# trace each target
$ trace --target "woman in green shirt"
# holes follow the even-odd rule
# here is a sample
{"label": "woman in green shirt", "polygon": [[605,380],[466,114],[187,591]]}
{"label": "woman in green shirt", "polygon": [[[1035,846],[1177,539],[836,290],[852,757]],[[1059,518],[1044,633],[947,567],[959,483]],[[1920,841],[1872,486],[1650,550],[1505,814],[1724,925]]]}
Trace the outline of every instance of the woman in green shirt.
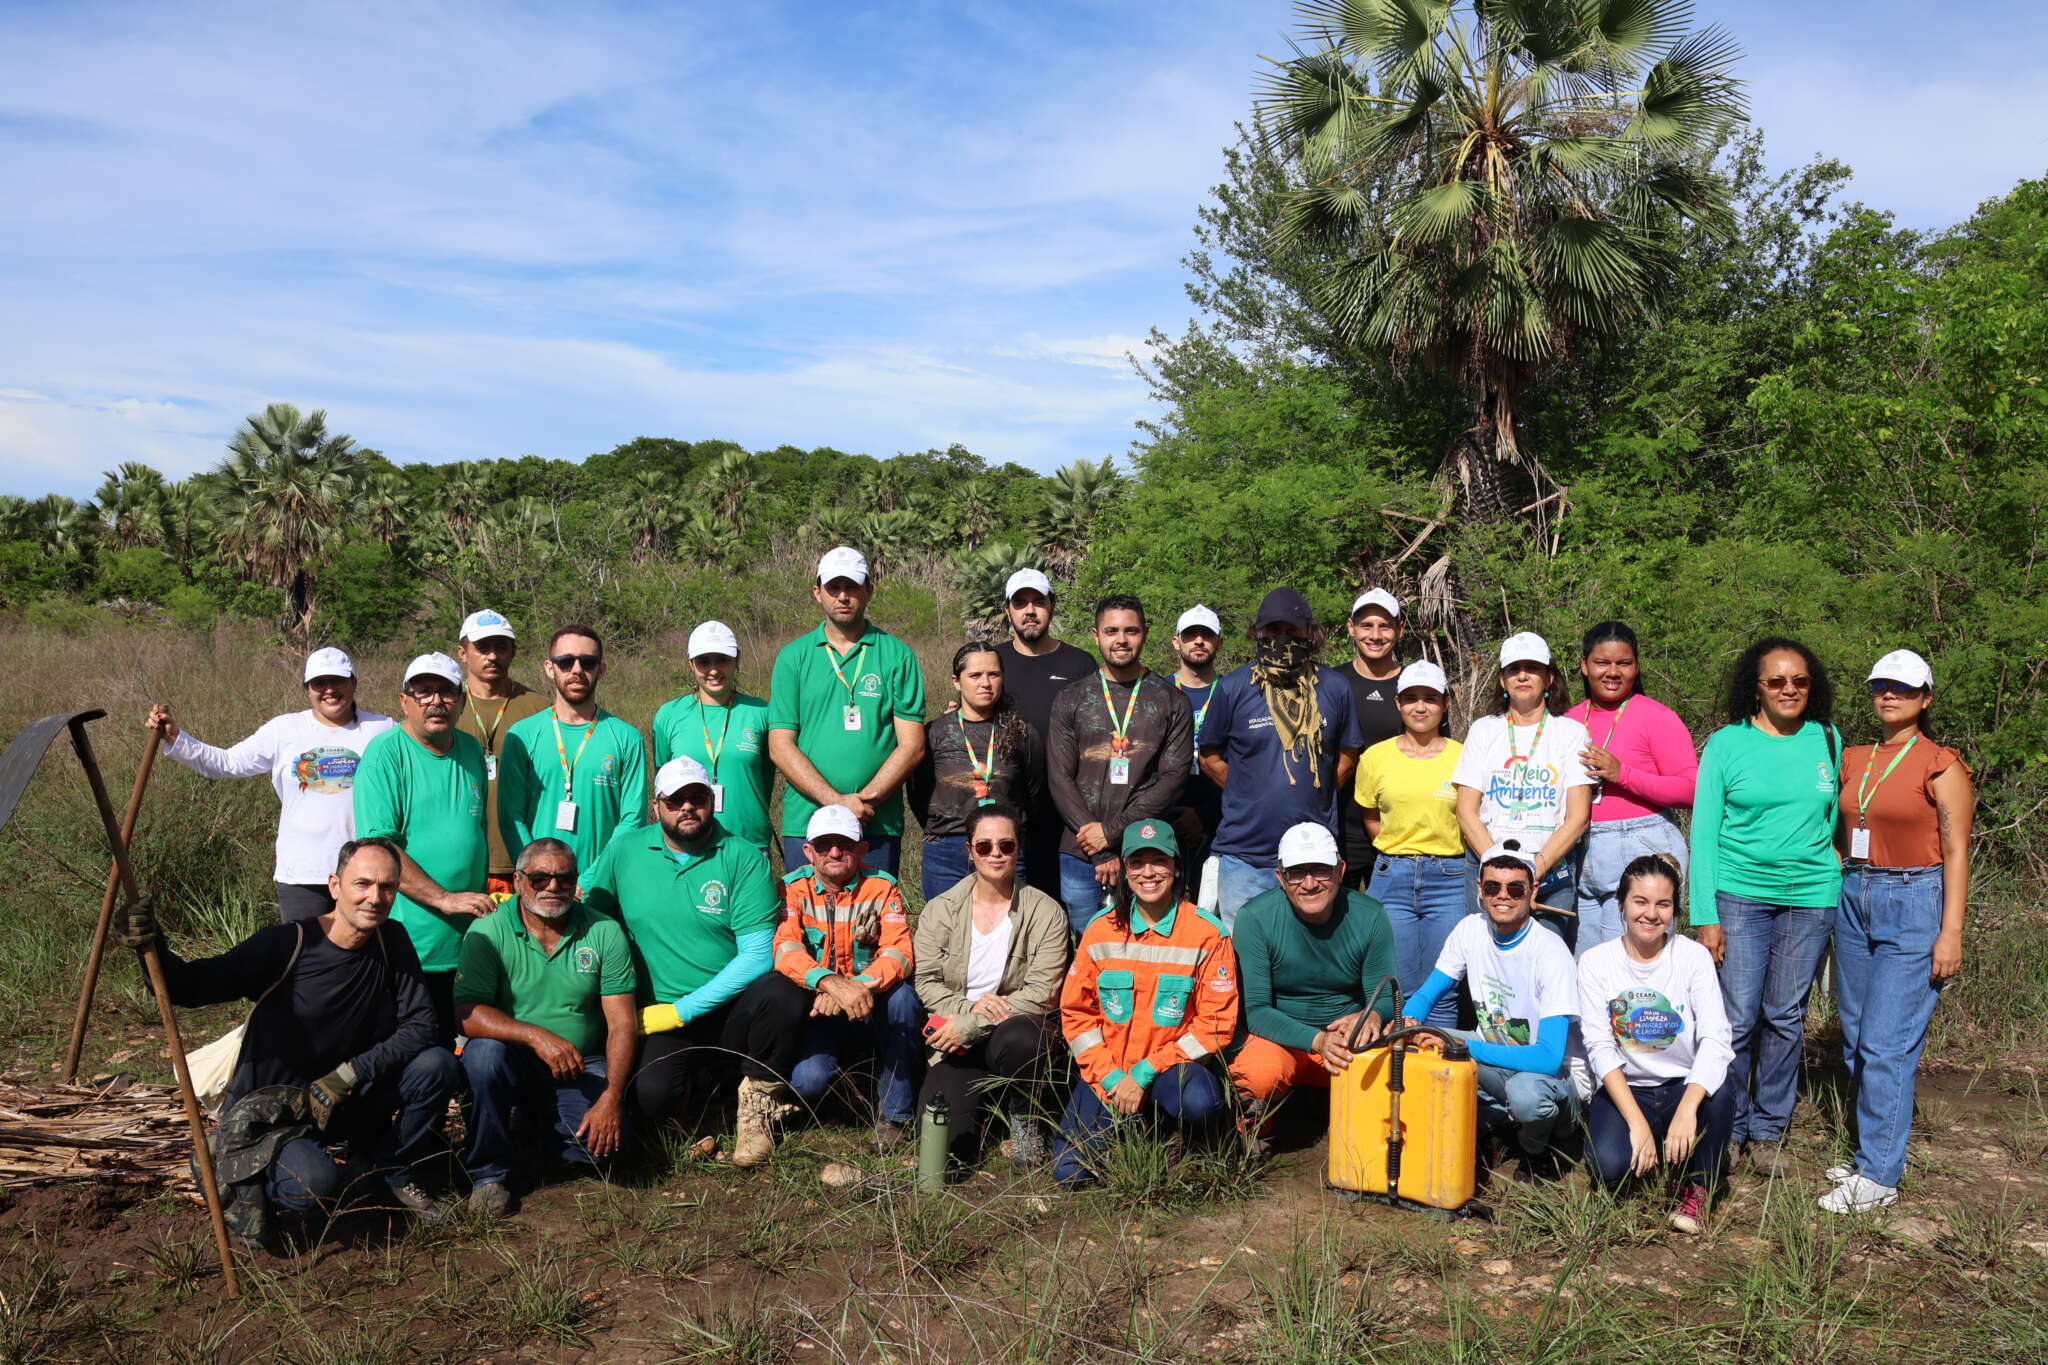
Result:
{"label": "woman in green shirt", "polygon": [[1726,724],[1708,740],[1700,768],[1691,833],[1690,917],[1698,939],[1715,954],[1732,1035],[1731,1079],[1736,1086],[1733,1140],[1745,1145],[1754,1169],[1775,1173],[1796,1093],[1808,994],[1830,933],[1843,873],[1834,847],[1842,740],[1831,723],[1833,692],[1820,660],[1799,641],[1774,637],[1750,645],[1731,670],[1726,692]]}

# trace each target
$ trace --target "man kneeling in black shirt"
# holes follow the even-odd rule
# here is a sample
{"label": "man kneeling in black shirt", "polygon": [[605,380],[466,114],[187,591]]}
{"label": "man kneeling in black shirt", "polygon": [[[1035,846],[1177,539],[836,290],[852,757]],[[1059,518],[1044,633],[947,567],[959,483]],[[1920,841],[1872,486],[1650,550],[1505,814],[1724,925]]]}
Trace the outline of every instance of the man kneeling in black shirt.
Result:
{"label": "man kneeling in black shirt", "polygon": [[[452,1053],[435,1045],[436,1017],[410,936],[389,918],[401,874],[398,850],[387,838],[365,838],[344,843],[328,886],[336,907],[317,919],[272,925],[219,956],[186,962],[159,940],[158,951],[172,1002],[185,1008],[254,999],[214,1145],[231,1224],[244,1241],[261,1241],[269,1226],[269,1205],[306,1223],[332,1212],[344,1192],[344,1171],[328,1153],[327,1144],[345,1144],[351,1160],[369,1168],[399,1206],[432,1221],[445,1210],[416,1183],[411,1167],[434,1150],[434,1127],[463,1083]],[[125,914],[121,937],[134,948],[158,939],[157,925],[146,906]]]}

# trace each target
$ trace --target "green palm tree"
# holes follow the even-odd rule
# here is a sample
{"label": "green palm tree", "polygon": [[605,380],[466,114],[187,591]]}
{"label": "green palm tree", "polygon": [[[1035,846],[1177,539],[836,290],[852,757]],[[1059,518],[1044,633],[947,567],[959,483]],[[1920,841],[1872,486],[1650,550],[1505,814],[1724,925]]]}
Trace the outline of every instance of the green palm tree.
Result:
{"label": "green palm tree", "polygon": [[1037,553],[1029,547],[1002,542],[994,542],[958,552],[951,564],[953,582],[963,596],[963,626],[971,637],[992,637],[1004,621],[1004,590],[1010,576],[1020,569],[1039,567]]}
{"label": "green palm tree", "polygon": [[1517,441],[1518,400],[1526,387],[1575,355],[1653,318],[1670,287],[1686,222],[1721,232],[1731,221],[1725,187],[1709,166],[1716,143],[1745,116],[1740,84],[1729,73],[1739,51],[1720,30],[1690,32],[1691,0],[1297,0],[1306,41],[1266,79],[1258,114],[1264,145],[1289,166],[1294,186],[1283,193],[1277,243],[1312,250],[1332,262],[1315,287],[1317,304],[1346,343],[1449,379],[1467,395],[1470,423],[1445,448],[1442,471],[1464,514],[1490,521],[1514,515],[1522,493],[1510,471],[1540,490],[1545,482],[1539,459]]}
{"label": "green palm tree", "polygon": [[32,538],[32,519],[29,501],[17,495],[0,494],[0,539]]}
{"label": "green palm tree", "polygon": [[372,537],[388,548],[392,546],[406,530],[412,507],[410,485],[403,477],[386,469],[373,474],[362,486],[357,511],[362,523]]}
{"label": "green palm tree", "polygon": [[228,444],[229,455],[216,470],[226,489],[223,508],[225,539],[251,577],[286,592],[287,607],[283,629],[288,639],[304,640],[314,609],[312,571],[350,516],[362,469],[351,436],[327,431],[324,410],[303,414],[291,404],[277,403],[249,417]]}
{"label": "green palm tree", "polygon": [[161,540],[160,520],[167,483],[161,473],[144,463],[128,461],[107,472],[94,498],[102,528],[108,540],[119,550],[157,543]]}
{"label": "green palm tree", "polygon": [[458,541],[466,539],[490,510],[490,501],[483,471],[476,464],[469,462],[452,462],[444,468],[440,482],[440,495],[443,509],[451,531]]}
{"label": "green palm tree", "polygon": [[963,482],[952,496],[953,528],[970,549],[978,548],[995,529],[1000,510],[1000,504],[994,484],[986,478],[974,477]]}
{"label": "green palm tree", "polygon": [[907,471],[900,465],[884,462],[864,471],[858,478],[857,495],[864,511],[873,513],[890,512],[900,507],[910,492],[910,480]]}
{"label": "green palm tree", "polygon": [[697,492],[708,504],[712,512],[726,522],[733,537],[744,537],[747,505],[758,488],[760,480],[753,455],[741,450],[725,450],[699,471],[696,480]]}
{"label": "green palm tree", "polygon": [[1062,468],[1053,475],[1040,511],[1032,517],[1028,527],[1031,544],[1039,553],[1046,571],[1068,578],[1085,554],[1087,542],[1097,515],[1123,491],[1124,481],[1107,458],[1098,462],[1082,460]]}
{"label": "green palm tree", "polygon": [[26,503],[22,513],[23,527],[29,537],[38,541],[46,555],[69,561],[77,560],[95,540],[100,528],[92,503],[82,503],[64,495],[50,494]]}
{"label": "green palm tree", "polygon": [[167,487],[159,500],[154,527],[156,545],[174,558],[183,567],[189,568],[194,559],[205,553],[217,542],[220,519],[215,499],[199,479],[188,479]]}
{"label": "green palm tree", "polygon": [[642,470],[632,477],[626,487],[627,499],[623,512],[634,547],[641,557],[658,556],[666,551],[678,526],[683,519],[668,476],[657,470]]}
{"label": "green palm tree", "polygon": [[739,546],[728,523],[717,514],[704,507],[697,507],[676,527],[671,558],[712,566],[730,563]]}

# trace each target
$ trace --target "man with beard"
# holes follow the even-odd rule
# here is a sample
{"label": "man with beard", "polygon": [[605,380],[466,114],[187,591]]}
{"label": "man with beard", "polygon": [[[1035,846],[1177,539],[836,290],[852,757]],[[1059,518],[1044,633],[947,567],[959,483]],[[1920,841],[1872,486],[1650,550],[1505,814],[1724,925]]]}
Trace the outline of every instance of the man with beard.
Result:
{"label": "man with beard", "polygon": [[1192,898],[1201,906],[1212,909],[1216,902],[1214,859],[1208,856],[1208,846],[1221,816],[1221,791],[1201,772],[1199,757],[1202,730],[1217,683],[1215,665],[1220,642],[1220,619],[1212,609],[1198,603],[1180,615],[1171,644],[1180,663],[1172,679],[1191,707],[1193,740],[1196,748],[1174,821],[1182,847],[1185,884],[1196,893]]}
{"label": "man with beard", "polygon": [[1057,897],[1060,889],[1058,861],[1062,824],[1042,766],[1054,699],[1064,688],[1095,673],[1096,661],[1086,651],[1053,637],[1050,630],[1056,600],[1048,577],[1036,567],[1013,572],[1005,584],[1005,612],[1012,638],[995,646],[1003,668],[1003,690],[1035,736],[1040,770],[1029,775],[1039,797],[1025,812],[1023,868],[1029,885]]}
{"label": "man with beard", "polygon": [[514,855],[536,837],[555,837],[569,844],[583,866],[594,860],[618,828],[644,824],[648,807],[648,777],[643,739],[635,727],[599,706],[595,695],[604,672],[603,645],[592,627],[572,624],[556,630],[542,667],[556,695],[551,709],[517,723],[505,738],[499,809],[503,838]]}
{"label": "man with beard", "polygon": [[511,667],[517,653],[514,631],[506,616],[492,609],[482,609],[470,614],[461,625],[455,658],[461,666],[468,705],[459,713],[459,726],[479,741],[483,753],[486,779],[484,823],[489,848],[486,890],[507,895],[512,891],[513,858],[502,837],[498,811],[499,792],[498,777],[504,741],[512,724],[547,710],[547,698],[511,677]]}
{"label": "man with beard", "polygon": [[[1356,656],[1342,673],[1351,690],[1363,749],[1400,735],[1404,729],[1396,699],[1398,679],[1402,665],[1398,656],[1403,632],[1400,602],[1387,590],[1374,588],[1357,596],[1346,625]],[[1377,852],[1363,825],[1363,813],[1357,803],[1351,781],[1341,783],[1340,812],[1341,845],[1347,858],[1346,887],[1362,891],[1371,879]]]}
{"label": "man with beard", "polygon": [[516,859],[517,907],[480,921],[464,939],[454,1000],[466,1043],[459,1060],[473,1098],[464,1163],[473,1185],[468,1207],[485,1219],[509,1214],[516,1203],[509,1181],[515,1150],[511,1121],[514,1109],[524,1108],[530,1130],[543,1137],[550,1159],[599,1169],[622,1152],[625,1140],[625,1096],[639,1037],[633,960],[623,927],[575,902],[578,859],[566,841],[543,836],[526,844]]}
{"label": "man with beard", "polygon": [[401,724],[369,741],[355,775],[353,797],[357,837],[389,839],[400,850],[401,874],[392,915],[411,937],[434,1007],[439,1045],[452,1048],[454,1036],[453,992],[462,935],[476,917],[491,914],[496,905],[485,891],[488,851],[484,822],[486,775],[480,742],[455,728],[463,705],[463,674],[453,659],[439,652],[418,656],[408,665],[401,688]]}
{"label": "man with beard", "polygon": [[1191,709],[1182,692],[1147,670],[1140,660],[1147,629],[1142,604],[1133,596],[1118,594],[1101,599],[1096,608],[1095,642],[1104,662],[1091,681],[1068,688],[1055,699],[1049,723],[1048,778],[1063,827],[1059,850],[1061,897],[1076,938],[1104,906],[1122,871],[1118,852],[1127,824],[1164,818],[1178,804],[1193,753]]}
{"label": "man with beard", "polygon": [[1254,660],[1223,678],[1211,699],[1200,747],[1201,770],[1222,790],[1222,813],[1211,848],[1219,858],[1217,912],[1227,925],[1234,922],[1239,906],[1270,887],[1281,834],[1299,823],[1314,822],[1336,834],[1339,792],[1350,784],[1362,743],[1350,689],[1340,672],[1317,661],[1322,635],[1304,598],[1291,588],[1276,588],[1263,599],[1252,629]]}

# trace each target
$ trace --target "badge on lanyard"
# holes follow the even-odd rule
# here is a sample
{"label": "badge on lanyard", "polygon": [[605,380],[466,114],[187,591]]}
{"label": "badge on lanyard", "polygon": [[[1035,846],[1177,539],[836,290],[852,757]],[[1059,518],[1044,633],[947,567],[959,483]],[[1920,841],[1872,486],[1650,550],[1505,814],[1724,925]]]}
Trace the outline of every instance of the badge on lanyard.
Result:
{"label": "badge on lanyard", "polygon": [[1850,859],[1857,861],[1866,861],[1870,858],[1871,848],[1871,832],[1868,827],[1860,826],[1850,830]]}
{"label": "badge on lanyard", "polygon": [[713,797],[713,809],[715,814],[723,812],[723,794],[724,790],[722,784],[715,783],[710,786]]}
{"label": "badge on lanyard", "polygon": [[844,709],[843,718],[844,730],[848,732],[860,732],[863,728],[862,714],[858,705],[849,703]]}
{"label": "badge on lanyard", "polygon": [[487,781],[494,782],[497,778],[497,760],[495,754],[486,754],[484,764]]}
{"label": "badge on lanyard", "polygon": [[1108,782],[1114,785],[1128,785],[1130,778],[1130,761],[1127,756],[1117,755],[1109,759],[1108,772]]}
{"label": "badge on lanyard", "polygon": [[572,800],[558,801],[555,822],[556,828],[563,832],[573,832],[576,827],[579,806]]}

